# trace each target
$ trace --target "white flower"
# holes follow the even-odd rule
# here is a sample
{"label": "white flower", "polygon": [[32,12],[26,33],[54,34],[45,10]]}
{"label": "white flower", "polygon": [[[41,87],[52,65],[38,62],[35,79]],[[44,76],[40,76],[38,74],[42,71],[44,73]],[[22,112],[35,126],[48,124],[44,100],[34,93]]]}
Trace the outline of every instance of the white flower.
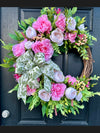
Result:
{"label": "white flower", "polygon": [[76,24],[76,22],[74,18],[73,17],[69,17],[67,21],[67,28],[69,31],[74,30],[75,30]]}
{"label": "white flower", "polygon": [[80,91],[76,97],[76,100],[79,101],[80,101],[82,97],[82,93]]}
{"label": "white flower", "polygon": [[63,45],[63,41],[64,37],[62,31],[58,28],[55,29],[55,30],[51,32],[50,38],[52,41],[57,43],[58,45],[59,46]]}
{"label": "white flower", "polygon": [[85,30],[85,28],[84,24],[80,24],[82,25],[78,26],[78,29],[81,31]]}
{"label": "white flower", "polygon": [[28,41],[25,43],[25,48],[28,49],[30,49],[32,45],[34,42]]}
{"label": "white flower", "polygon": [[32,27],[29,26],[26,31],[26,35],[27,37],[32,39],[33,37],[37,36],[36,30]]}
{"label": "white flower", "polygon": [[54,81],[59,82],[63,82],[65,77],[64,76],[62,72],[60,71],[55,71],[54,76]]}
{"label": "white flower", "polygon": [[51,94],[43,89],[41,89],[38,93],[39,96],[41,100],[45,101],[49,101],[51,96]]}
{"label": "white flower", "polygon": [[77,94],[77,93],[76,89],[75,89],[71,87],[70,87],[66,89],[65,94],[66,97],[71,100],[75,98]]}

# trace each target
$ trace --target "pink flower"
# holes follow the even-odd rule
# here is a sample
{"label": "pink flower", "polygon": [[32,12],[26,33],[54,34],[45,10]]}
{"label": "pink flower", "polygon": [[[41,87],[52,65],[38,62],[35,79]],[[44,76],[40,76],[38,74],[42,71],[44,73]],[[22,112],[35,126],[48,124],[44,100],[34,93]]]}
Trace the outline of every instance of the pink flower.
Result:
{"label": "pink flower", "polygon": [[34,52],[35,53],[40,53],[38,52],[43,53],[44,53],[45,57],[45,60],[48,61],[52,56],[54,51],[52,45],[53,44],[51,44],[49,39],[47,39],[40,41],[36,41],[36,42],[32,44],[32,49]]}
{"label": "pink flower", "polygon": [[65,89],[66,89],[66,85],[62,83],[55,83],[57,84],[53,83],[52,85],[51,92],[51,96],[53,101],[58,101],[62,98],[60,97],[63,97]]}
{"label": "pink flower", "polygon": [[71,43],[74,43],[75,41],[75,39],[77,35],[77,33],[72,34],[74,33],[65,33],[65,37],[64,40],[70,40]]}
{"label": "pink flower", "polygon": [[71,76],[72,75],[68,75],[64,78],[68,78],[68,83],[70,84],[71,82],[71,85],[75,85],[73,84],[77,81],[76,78]]}
{"label": "pink flower", "polygon": [[14,74],[14,77],[18,83],[20,77],[22,76],[18,74]]}
{"label": "pink flower", "polygon": [[88,88],[89,88],[90,82],[88,82],[86,86]]}
{"label": "pink flower", "polygon": [[51,96],[51,94],[43,89],[42,89],[40,90],[39,90],[38,94],[41,100],[45,101],[49,101]]}
{"label": "pink flower", "polygon": [[25,53],[25,47],[24,46],[26,41],[27,43],[27,39],[26,39],[20,43],[13,46],[12,49],[14,56],[18,57]]}
{"label": "pink flower", "polygon": [[70,87],[66,89],[65,94],[66,97],[71,100],[75,98],[77,94],[77,92],[74,88]]}
{"label": "pink flower", "polygon": [[34,95],[34,94],[36,90],[35,88],[33,89],[30,88],[28,84],[27,87],[27,94],[28,96],[33,95]]}
{"label": "pink flower", "polygon": [[32,25],[33,28],[40,32],[44,33],[45,32],[49,33],[52,29],[51,23],[48,19],[47,15],[43,15],[39,17],[38,17],[37,21],[35,21]]}
{"label": "pink flower", "polygon": [[[62,32],[66,31],[65,30],[66,22],[66,18],[64,14],[62,13],[61,13],[58,18],[56,22],[55,23],[56,26],[60,29],[61,29]],[[56,19],[56,16],[53,17]]]}
{"label": "pink flower", "polygon": [[60,10],[62,9],[58,8],[54,10],[56,11],[56,13],[58,14],[62,11]]}
{"label": "pink flower", "polygon": [[77,36],[81,39],[79,40],[82,40],[85,34],[81,34]]}

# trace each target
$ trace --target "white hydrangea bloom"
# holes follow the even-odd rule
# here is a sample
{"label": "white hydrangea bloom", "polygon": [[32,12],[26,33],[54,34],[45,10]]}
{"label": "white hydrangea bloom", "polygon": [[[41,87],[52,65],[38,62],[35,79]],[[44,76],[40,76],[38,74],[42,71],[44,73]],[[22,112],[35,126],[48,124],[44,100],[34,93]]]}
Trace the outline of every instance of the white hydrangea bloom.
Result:
{"label": "white hydrangea bloom", "polygon": [[26,36],[31,39],[36,36],[37,36],[37,35],[36,31],[33,27],[29,26],[26,31]]}
{"label": "white hydrangea bloom", "polygon": [[74,18],[73,17],[69,17],[66,23],[67,23],[67,28],[69,31],[74,30],[75,30],[76,24],[76,22]]}

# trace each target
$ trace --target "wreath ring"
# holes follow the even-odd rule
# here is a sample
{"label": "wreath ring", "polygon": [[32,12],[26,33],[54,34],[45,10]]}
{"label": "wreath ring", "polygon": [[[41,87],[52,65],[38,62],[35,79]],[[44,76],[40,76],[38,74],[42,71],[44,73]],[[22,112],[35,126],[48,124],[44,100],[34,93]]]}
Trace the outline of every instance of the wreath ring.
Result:
{"label": "wreath ring", "polygon": [[[79,113],[79,109],[84,109],[84,105],[81,103],[88,100],[89,102],[89,98],[95,95],[100,95],[100,92],[96,92],[90,91],[91,86],[93,87],[96,83],[90,84],[90,80],[98,80],[100,77],[95,75],[91,78],[90,76],[93,71],[93,60],[91,50],[89,45],[92,45],[92,40],[96,41],[95,37],[90,35],[86,29],[84,25],[85,17],[81,18],[78,16],[72,17],[72,15],[76,13],[78,7],[74,7],[69,9],[65,8],[62,14],[61,9],[53,7],[49,8],[45,6],[41,11],[41,16],[39,16],[37,20],[33,17],[23,20],[25,21],[18,22],[19,27],[23,30],[23,32],[15,31],[15,34],[8,34],[11,38],[18,41],[18,44],[7,44],[2,40],[3,48],[10,51],[7,55],[11,57],[6,57],[3,59],[4,63],[0,65],[0,66],[4,67],[9,68],[8,71],[16,73],[13,75],[17,82],[17,85],[8,92],[11,93],[16,90],[18,99],[22,99],[25,104],[29,103],[29,110],[31,110],[35,107],[42,105],[42,115],[53,119],[53,112],[57,117],[57,112],[60,111],[62,115],[66,116],[67,114],[72,113],[76,116],[76,112]],[[80,77],[74,77],[70,75],[64,76],[58,65],[51,60],[51,56],[57,56],[63,52],[68,52],[68,49],[76,48],[82,58],[84,66]]]}

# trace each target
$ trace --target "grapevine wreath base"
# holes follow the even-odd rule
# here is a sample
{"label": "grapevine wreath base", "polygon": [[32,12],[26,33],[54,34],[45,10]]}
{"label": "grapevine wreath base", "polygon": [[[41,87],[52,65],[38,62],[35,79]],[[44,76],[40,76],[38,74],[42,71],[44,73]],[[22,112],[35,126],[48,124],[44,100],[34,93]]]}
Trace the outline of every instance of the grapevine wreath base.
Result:
{"label": "grapevine wreath base", "polygon": [[[23,30],[22,32],[18,31],[15,31],[15,34],[8,34],[11,38],[18,41],[18,44],[6,44],[2,39],[1,41],[4,49],[9,50],[8,56],[3,59],[4,63],[0,65],[0,66],[4,67],[9,68],[8,71],[15,72],[14,77],[17,83],[15,87],[11,90],[9,92],[17,91],[17,95],[18,99],[22,99],[25,104],[29,104],[29,110],[31,110],[35,107],[42,105],[42,115],[53,119],[54,112],[57,117],[57,112],[60,111],[63,116],[67,116],[70,112],[74,114],[79,113],[79,109],[83,109],[84,107],[83,103],[84,101],[88,102],[90,97],[96,95],[100,95],[100,92],[96,92],[90,91],[90,88],[98,83],[90,82],[92,80],[98,80],[100,77],[95,75],[92,77],[90,76],[93,70],[93,61],[91,51],[89,46],[93,45],[92,41],[96,41],[96,38],[94,36],[90,35],[88,31],[84,25],[85,17],[81,18],[78,16],[73,17],[77,10],[77,8],[75,7],[69,9],[65,8],[63,12],[58,8],[52,7],[50,8],[46,7],[41,9],[41,15],[36,19],[32,17],[24,20],[25,21],[18,22],[19,27]],[[67,54],[69,49],[76,49],[83,61],[84,67],[80,76],[81,77],[74,77],[70,75],[64,76],[63,73],[57,64],[52,61],[52,56],[59,56],[59,54],[65,53]]]}

